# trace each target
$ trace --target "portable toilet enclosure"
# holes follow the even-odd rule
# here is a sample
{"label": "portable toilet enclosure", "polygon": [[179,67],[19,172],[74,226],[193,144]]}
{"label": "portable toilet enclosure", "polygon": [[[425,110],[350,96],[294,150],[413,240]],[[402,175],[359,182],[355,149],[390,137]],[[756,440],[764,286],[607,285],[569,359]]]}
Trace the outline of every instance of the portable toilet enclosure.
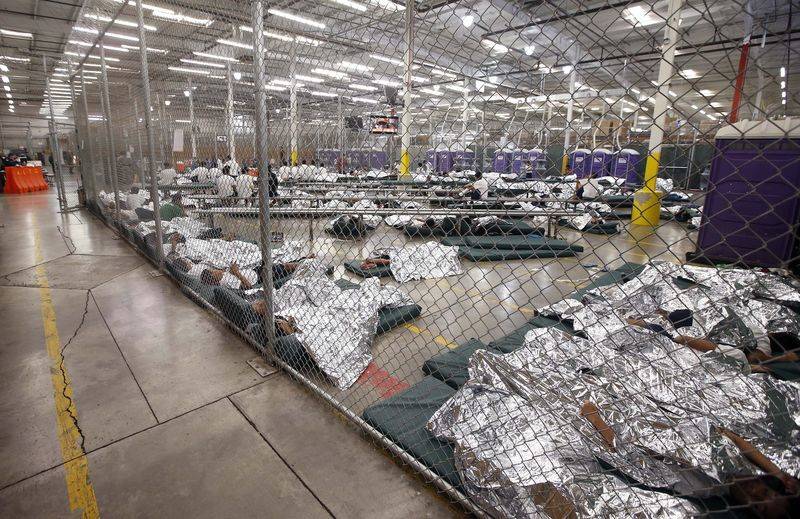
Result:
{"label": "portable toilet enclosure", "polygon": [[437,163],[438,171],[443,173],[447,173],[453,170],[454,162],[454,158],[455,152],[448,150],[438,150],[437,153]]}
{"label": "portable toilet enclosure", "polygon": [[591,152],[591,160],[590,171],[593,177],[596,178],[609,175],[610,167],[613,158],[613,154],[609,149],[599,148]]}
{"label": "portable toilet enclosure", "polygon": [[618,178],[622,178],[626,180],[626,184],[633,185],[639,184],[639,177],[637,168],[641,158],[640,152],[632,149],[626,148],[617,152],[612,165],[611,175]]}
{"label": "portable toilet enclosure", "polygon": [[800,182],[800,117],[759,121],[743,120],[720,129],[715,136],[715,155],[711,163],[708,191],[705,200],[699,233],[697,255],[715,262],[738,262],[750,266],[777,268],[787,268],[796,263],[797,229],[800,222],[800,192],[796,189]]}
{"label": "portable toilet enclosure", "polygon": [[368,154],[368,158],[369,168],[374,169],[382,169],[386,166],[388,158],[387,153],[382,150],[369,150]]}
{"label": "portable toilet enclosure", "polygon": [[569,153],[569,163],[571,168],[571,172],[577,176],[577,178],[584,178],[589,175],[590,167],[590,158],[591,152],[587,149],[579,148]]}
{"label": "portable toilet enclosure", "polygon": [[512,162],[511,171],[519,175],[519,174],[525,170],[524,164],[527,159],[528,150],[514,150],[512,153]]}
{"label": "portable toilet enclosure", "polygon": [[543,175],[546,169],[546,157],[542,149],[538,148],[533,148],[527,152],[528,162],[529,162],[533,177],[538,177]]}
{"label": "portable toilet enclosure", "polygon": [[512,160],[512,151],[503,149],[496,151],[494,156],[492,168],[494,172],[501,173],[507,173],[510,171]]}

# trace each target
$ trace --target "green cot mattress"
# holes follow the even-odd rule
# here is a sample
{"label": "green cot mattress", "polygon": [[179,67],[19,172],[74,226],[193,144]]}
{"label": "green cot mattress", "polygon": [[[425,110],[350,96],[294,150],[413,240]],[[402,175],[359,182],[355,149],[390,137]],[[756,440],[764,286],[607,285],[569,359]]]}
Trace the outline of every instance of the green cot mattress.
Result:
{"label": "green cot mattress", "polygon": [[533,235],[519,235],[515,236],[476,236],[446,237],[439,241],[444,245],[451,246],[467,247],[475,249],[494,250],[512,250],[516,251],[539,250],[571,250],[574,252],[583,252],[583,247],[579,245],[571,245],[567,242],[563,240],[549,238]]}
{"label": "green cot mattress", "polygon": [[459,247],[459,256],[474,262],[487,261],[495,261],[518,260],[541,258],[570,257],[576,256],[576,252],[572,249],[550,250],[546,249],[532,250],[489,249],[479,249],[468,247]]}
{"label": "green cot mattress", "polygon": [[454,395],[455,390],[443,382],[433,377],[428,376],[405,391],[370,406],[361,414],[364,420],[454,487],[461,488],[461,483],[455,464],[453,447],[450,443],[438,439],[426,429],[426,425],[431,416]]}
{"label": "green cot mattress", "polygon": [[600,224],[592,224],[588,225],[583,229],[579,229],[566,219],[560,219],[558,223],[563,226],[582,232],[586,233],[604,235],[609,235],[619,233],[618,222],[607,222]]}
{"label": "green cot mattress", "polygon": [[[456,348],[435,356],[426,361],[422,366],[423,373],[434,377],[444,382],[450,386],[456,389],[460,388],[468,379],[468,372],[467,368],[470,358],[476,351],[481,350],[489,349],[489,347],[481,341],[477,339],[470,339],[469,341],[461,345]],[[489,351],[499,352],[499,350],[491,349]]]}
{"label": "green cot mattress", "polygon": [[511,219],[492,222],[484,226],[475,226],[475,235],[482,234],[493,236],[531,235],[544,235],[544,229],[531,226],[524,221]]}

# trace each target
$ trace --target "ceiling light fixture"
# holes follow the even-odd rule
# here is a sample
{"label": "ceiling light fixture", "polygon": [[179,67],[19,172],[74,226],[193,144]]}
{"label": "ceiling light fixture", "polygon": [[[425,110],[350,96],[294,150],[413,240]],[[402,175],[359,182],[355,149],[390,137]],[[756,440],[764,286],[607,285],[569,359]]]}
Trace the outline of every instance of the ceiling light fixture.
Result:
{"label": "ceiling light fixture", "polygon": [[367,6],[350,0],[328,0],[341,5],[363,12],[367,10]]}
{"label": "ceiling light fixture", "polygon": [[193,74],[206,75],[206,76],[210,74],[210,71],[207,70],[190,68],[170,66],[168,69],[177,72],[188,73]]}
{"label": "ceiling light fixture", "polygon": [[225,65],[220,63],[214,63],[210,62],[184,58],[179,59],[182,63],[186,63],[194,65],[216,68],[225,68]]}
{"label": "ceiling light fixture", "polygon": [[5,29],[0,29],[0,35],[6,36],[14,38],[19,38],[32,39],[34,34],[27,32],[23,32]]}
{"label": "ceiling light fixture", "polygon": [[325,24],[290,12],[279,9],[269,8],[267,13],[283,18],[300,23],[306,24],[320,29],[325,29]]}

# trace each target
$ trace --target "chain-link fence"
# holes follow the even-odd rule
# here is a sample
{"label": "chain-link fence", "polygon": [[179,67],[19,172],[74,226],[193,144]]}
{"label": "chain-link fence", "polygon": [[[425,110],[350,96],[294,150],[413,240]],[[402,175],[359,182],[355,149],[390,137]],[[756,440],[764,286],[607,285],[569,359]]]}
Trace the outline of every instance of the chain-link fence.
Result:
{"label": "chain-link fence", "polygon": [[73,108],[78,130],[69,147],[78,151],[89,206],[178,282],[189,296],[224,320],[258,350],[362,428],[369,437],[477,516],[665,516],[713,515],[781,517],[798,513],[800,284],[795,280],[800,209],[800,160],[795,24],[792,3],[748,1],[566,2],[326,0],[315,2],[99,1],[86,2],[60,67],[68,67],[77,96]]}

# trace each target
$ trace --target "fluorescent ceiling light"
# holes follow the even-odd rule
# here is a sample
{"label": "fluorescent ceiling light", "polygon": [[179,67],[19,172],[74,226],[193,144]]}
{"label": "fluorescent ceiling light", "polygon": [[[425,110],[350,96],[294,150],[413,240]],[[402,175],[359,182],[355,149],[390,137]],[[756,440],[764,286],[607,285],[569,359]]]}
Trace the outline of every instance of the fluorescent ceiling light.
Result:
{"label": "fluorescent ceiling light", "polygon": [[532,56],[535,50],[535,45],[531,43],[531,44],[525,46],[524,49],[524,53],[528,56]]}
{"label": "fluorescent ceiling light", "polygon": [[[79,57],[84,57],[80,54],[75,52],[71,52],[67,51],[69,52],[64,52],[65,55],[67,55]],[[105,57],[106,62],[107,61],[118,62],[121,61],[117,58],[109,57]],[[102,58],[98,55],[87,55],[86,57],[94,59],[100,59]]]}
{"label": "fluorescent ceiling light", "polygon": [[400,87],[401,83],[397,81],[387,79],[379,78],[373,80],[373,83],[378,84],[385,86],[392,87]]}
{"label": "fluorescent ceiling light", "polygon": [[183,123],[190,124],[191,122],[191,120],[181,119],[175,119],[174,122],[177,123]]}
{"label": "fluorescent ceiling light", "polygon": [[82,32],[96,35],[99,34],[99,30],[91,28],[79,26],[75,26],[74,25],[73,30],[80,32]]}
{"label": "fluorescent ceiling light", "polygon": [[367,0],[367,3],[375,5],[387,10],[394,11],[399,11],[404,10],[404,6],[398,4],[390,0]]}
{"label": "fluorescent ceiling light", "polygon": [[311,91],[311,95],[321,97],[329,97],[327,98],[337,97],[337,94],[328,92],[316,91]]}
{"label": "fluorescent ceiling light", "polygon": [[8,56],[0,56],[0,60],[5,60],[15,62],[28,63],[30,62],[30,58],[23,58]]}
{"label": "fluorescent ceiling light", "polygon": [[[231,57],[208,53],[196,51],[192,53],[197,56],[208,58],[215,59],[232,62],[237,63],[239,62],[238,59]],[[251,48],[253,47],[248,47]]]}
{"label": "fluorescent ceiling light", "polygon": [[457,85],[449,84],[450,85],[445,85],[445,88],[455,91],[465,93],[467,93],[471,90],[467,87],[465,87]]}
{"label": "fluorescent ceiling light", "polygon": [[651,25],[665,22],[664,18],[656,14],[650,7],[646,7],[642,5],[636,5],[623,10],[623,17],[631,23],[634,27]]}
{"label": "fluorescent ceiling light", "polygon": [[349,76],[345,73],[335,71],[321,68],[313,68],[311,72],[319,75],[323,75],[331,77],[337,79],[347,79]]}
{"label": "fluorescent ceiling light", "polygon": [[352,100],[355,101],[371,104],[377,104],[378,102],[377,100],[361,97],[351,97]]}
{"label": "fluorescent ceiling light", "polygon": [[449,78],[454,80],[457,76],[456,75],[438,68],[432,68],[429,73],[436,75]]}
{"label": "fluorescent ceiling light", "polygon": [[402,60],[394,58],[384,56],[377,54],[370,54],[370,58],[381,61],[393,64],[398,66],[402,66],[404,64]]}
{"label": "fluorescent ceiling light", "polygon": [[273,79],[272,78],[271,83],[279,85],[287,86],[291,86],[292,85],[292,81],[291,80],[283,79],[277,78],[279,79]]}
{"label": "fluorescent ceiling light", "polygon": [[696,71],[692,69],[685,69],[680,71],[680,75],[687,79],[694,79],[699,77],[699,73]]}
{"label": "fluorescent ceiling light", "polygon": [[[266,36],[270,38],[276,39],[281,41],[290,42],[294,41],[293,37],[285,34],[273,31],[268,30],[264,30],[263,33]],[[252,33],[252,28],[251,31]]]}
{"label": "fluorescent ceiling light", "polygon": [[510,51],[508,47],[497,42],[492,41],[487,39],[482,39],[481,44],[491,52],[497,54],[504,54]]}
{"label": "fluorescent ceiling light", "polygon": [[780,77],[782,78],[786,77],[786,68],[783,66],[781,66],[780,69],[779,74],[780,72]]}
{"label": "fluorescent ceiling light", "polygon": [[630,90],[636,94],[640,94],[641,92],[640,90],[634,87],[631,87]]}
{"label": "fluorescent ceiling light", "polygon": [[[217,43],[221,44],[235,47],[250,50],[254,50],[252,45],[236,41],[224,39],[217,39]],[[196,52],[194,53],[198,55],[203,55]],[[218,59],[223,59],[222,57]]]}
{"label": "fluorescent ceiling light", "polygon": [[367,6],[350,0],[328,0],[334,3],[357,10],[362,12],[367,10]]}
{"label": "fluorescent ceiling light", "polygon": [[433,96],[441,96],[444,94],[440,91],[435,90],[428,88],[420,88],[419,91]]}
{"label": "fluorescent ceiling light", "polygon": [[374,70],[374,68],[368,66],[347,61],[343,61],[338,64],[344,68],[354,70],[361,72],[370,72]]}
{"label": "fluorescent ceiling light", "polygon": [[379,90],[375,87],[369,86],[368,85],[354,84],[349,84],[348,87],[352,89],[360,90],[365,91],[374,91]]}
{"label": "fluorescent ceiling light", "polygon": [[208,67],[217,68],[225,68],[226,65],[219,63],[214,63],[205,61],[195,60],[186,58],[182,58],[179,60],[183,63]]}
{"label": "fluorescent ceiling light", "polygon": [[182,14],[166,9],[157,8],[151,11],[152,16],[163,19],[180,23],[205,27],[209,27],[213,24],[214,20],[212,19],[197,18]]}
{"label": "fluorescent ceiling light", "polygon": [[14,38],[21,38],[32,39],[34,34],[27,32],[23,32],[6,29],[0,29],[0,35],[6,36]]}
{"label": "fluorescent ceiling light", "polygon": [[286,89],[285,87],[266,84],[268,85],[263,85],[263,89],[273,91],[285,91]]}
{"label": "fluorescent ceiling light", "polygon": [[703,96],[710,97],[714,95],[715,93],[715,91],[708,89],[702,89],[704,90],[700,90],[698,93]]}
{"label": "fluorescent ceiling light", "polygon": [[12,91],[11,90],[11,88],[7,85],[3,85],[3,89],[8,92]]}
{"label": "fluorescent ceiling light", "polygon": [[140,42],[138,37],[130,36],[125,34],[112,32],[106,32],[105,35],[106,36],[113,38],[136,42]]}
{"label": "fluorescent ceiling light", "polygon": [[781,89],[785,89],[786,87],[786,83],[785,81],[781,81],[780,83],[780,87]]}
{"label": "fluorescent ceiling light", "polygon": [[303,36],[298,35],[294,37],[295,42],[303,44],[315,46],[318,46],[323,43],[319,40],[314,39]]}
{"label": "fluorescent ceiling light", "polygon": [[210,71],[206,70],[190,68],[170,66],[168,69],[173,71],[193,74],[208,75],[210,74]]}
{"label": "fluorescent ceiling light", "polygon": [[267,13],[283,18],[300,23],[306,24],[320,29],[325,29],[325,24],[290,12],[278,9],[273,8],[269,8]]}
{"label": "fluorescent ceiling light", "polygon": [[[167,50],[163,49],[148,47],[146,48],[147,52],[153,52],[163,54],[167,54],[168,52]],[[138,46],[127,45],[123,44],[122,47],[131,50],[135,50],[137,51],[141,48]]]}
{"label": "fluorescent ceiling light", "polygon": [[677,93],[673,92],[675,91],[669,90],[668,89],[668,94],[673,97],[677,97]]}
{"label": "fluorescent ceiling light", "polygon": [[[116,18],[113,23],[127,27],[138,28],[138,23],[134,21],[125,20],[125,19]],[[111,22],[112,20],[109,16],[96,15],[88,13],[83,17],[100,21],[107,22]],[[144,24],[145,30],[151,31],[155,31],[158,29],[152,25]]]}
{"label": "fluorescent ceiling light", "polygon": [[295,74],[295,79],[309,82],[314,83],[323,83],[325,80],[321,78],[314,77],[301,74]]}

